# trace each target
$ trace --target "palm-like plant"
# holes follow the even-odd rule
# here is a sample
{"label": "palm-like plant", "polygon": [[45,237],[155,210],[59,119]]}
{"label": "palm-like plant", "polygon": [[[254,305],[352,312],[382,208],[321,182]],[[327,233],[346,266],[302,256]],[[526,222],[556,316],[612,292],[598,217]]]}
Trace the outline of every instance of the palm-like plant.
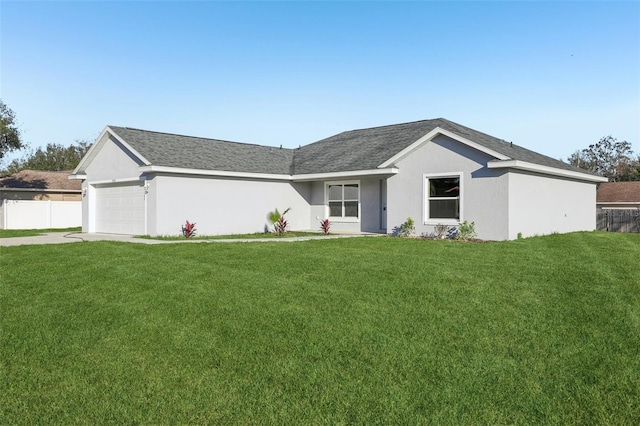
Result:
{"label": "palm-like plant", "polygon": [[292,208],[288,208],[280,214],[277,208],[273,211],[269,212],[268,216],[269,222],[273,223],[275,235],[281,235],[287,232],[288,222],[285,218],[284,215],[288,213]]}

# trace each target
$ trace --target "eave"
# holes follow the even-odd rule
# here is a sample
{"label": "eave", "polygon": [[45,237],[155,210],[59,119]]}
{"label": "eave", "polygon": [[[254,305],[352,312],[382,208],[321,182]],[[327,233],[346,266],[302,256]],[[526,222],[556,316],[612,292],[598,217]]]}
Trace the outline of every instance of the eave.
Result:
{"label": "eave", "polygon": [[598,205],[615,205],[634,206],[639,206],[640,208],[640,201],[596,201],[597,206]]}
{"label": "eave", "polygon": [[146,166],[140,166],[139,169],[142,173],[162,173],[175,174],[190,175],[211,176],[252,179],[265,180],[274,180],[291,181],[291,175],[282,174],[257,173],[228,171],[218,170],[209,170],[184,168],[161,166],[148,165]]}
{"label": "eave", "polygon": [[0,192],[35,192],[58,193],[81,193],[81,190],[71,189],[59,189],[37,188],[9,188],[1,187]]}
{"label": "eave", "polygon": [[361,170],[338,172],[317,173],[309,174],[300,174],[291,176],[292,180],[297,182],[310,181],[315,181],[331,179],[339,179],[360,177],[379,176],[386,176],[398,174],[399,168],[390,167],[388,168],[382,168],[367,170]]}
{"label": "eave", "polygon": [[245,179],[296,182],[315,181],[333,179],[339,179],[374,176],[387,176],[397,174],[398,168],[390,168],[336,172],[301,174],[296,174],[292,175],[286,174],[257,173],[216,170],[208,170],[147,165],[139,167],[140,172],[150,174],[159,173],[189,175],[208,176],[236,178]]}
{"label": "eave", "polygon": [[542,174],[562,177],[596,183],[607,182],[608,178],[590,174],[567,170],[546,166],[536,164],[518,160],[495,160],[487,162],[487,167],[491,169],[500,169],[505,168],[532,172]]}

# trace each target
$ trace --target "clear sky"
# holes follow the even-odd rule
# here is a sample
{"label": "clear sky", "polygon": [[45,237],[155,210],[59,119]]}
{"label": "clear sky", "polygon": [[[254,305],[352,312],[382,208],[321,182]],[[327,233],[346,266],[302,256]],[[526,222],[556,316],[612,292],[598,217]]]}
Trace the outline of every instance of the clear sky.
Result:
{"label": "clear sky", "polygon": [[607,135],[631,142],[636,153],[640,152],[640,1],[566,2],[546,1],[520,2],[288,2],[44,1],[0,1],[1,42],[0,97],[16,114],[25,140],[35,147],[53,143],[68,145],[79,139],[94,139],[107,124],[274,146],[298,147],[347,130],[442,117],[556,158],[565,158]]}

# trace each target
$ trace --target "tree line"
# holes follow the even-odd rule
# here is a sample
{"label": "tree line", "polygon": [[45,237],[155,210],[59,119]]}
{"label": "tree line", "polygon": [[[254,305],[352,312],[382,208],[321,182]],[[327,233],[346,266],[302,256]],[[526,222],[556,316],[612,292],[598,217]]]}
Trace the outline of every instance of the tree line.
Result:
{"label": "tree line", "polygon": [[566,160],[572,165],[608,178],[611,182],[634,181],[640,181],[640,153],[636,155],[633,151],[629,142],[625,141],[619,141],[615,138],[609,135],[600,139],[597,143],[591,144],[586,148],[575,152]]}
{"label": "tree line", "polygon": [[0,99],[0,162],[8,152],[22,151],[22,156],[13,160],[5,167],[0,167],[0,175],[7,175],[26,170],[63,171],[75,169],[92,144],[85,140],[76,140],[74,144],[67,146],[60,144],[48,143],[44,149],[40,147],[35,150],[23,141],[20,130],[16,123],[15,113]]}
{"label": "tree line", "polygon": [[[19,129],[15,121],[15,113],[0,100],[0,161],[7,152],[19,150],[26,151],[22,157],[14,160],[5,168],[0,170],[0,174],[8,174],[27,169],[36,170],[73,170],[91,146],[90,142],[82,140],[77,140],[69,146],[65,146],[58,144],[49,144],[44,148],[32,149],[22,140]],[[634,154],[630,143],[626,141],[619,141],[611,136],[606,136],[584,149],[577,151],[567,158],[568,163],[591,172],[609,178],[611,182],[624,181],[640,181],[640,154]]]}

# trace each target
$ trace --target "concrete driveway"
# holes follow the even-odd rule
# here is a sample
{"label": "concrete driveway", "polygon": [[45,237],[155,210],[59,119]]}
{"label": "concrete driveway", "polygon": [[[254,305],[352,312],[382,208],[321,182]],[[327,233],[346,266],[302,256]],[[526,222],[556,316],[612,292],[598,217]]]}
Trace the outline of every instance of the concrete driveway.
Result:
{"label": "concrete driveway", "polygon": [[5,238],[0,238],[0,247],[23,245],[56,244],[89,241],[115,241],[148,244],[157,244],[166,243],[166,241],[152,240],[136,238],[130,235],[106,234],[92,233],[90,234],[78,232],[53,232],[36,236]]}

